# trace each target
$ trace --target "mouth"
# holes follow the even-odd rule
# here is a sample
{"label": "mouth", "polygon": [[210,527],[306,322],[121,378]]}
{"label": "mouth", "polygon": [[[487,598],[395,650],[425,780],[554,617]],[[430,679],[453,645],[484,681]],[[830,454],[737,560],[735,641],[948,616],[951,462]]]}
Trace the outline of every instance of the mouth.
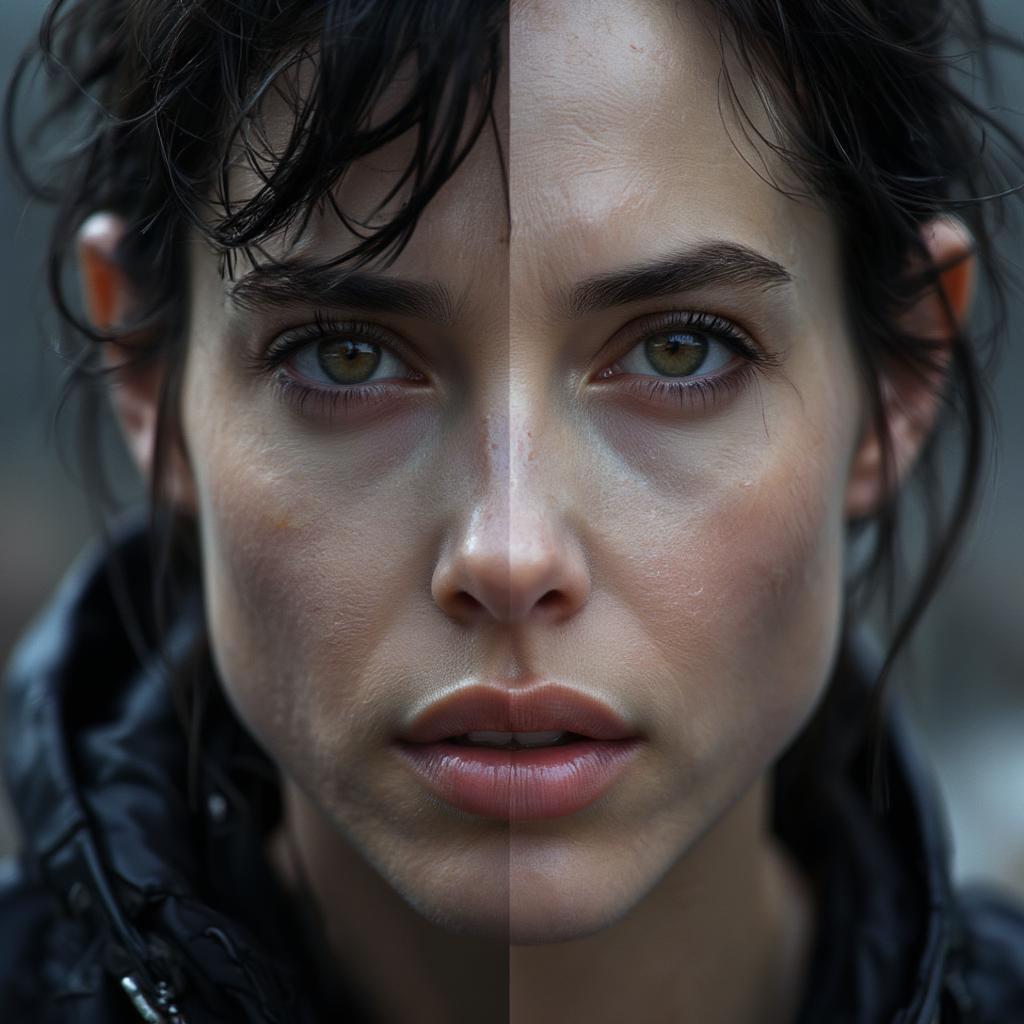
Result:
{"label": "mouth", "polygon": [[634,728],[603,702],[567,687],[546,684],[522,690],[474,684],[426,707],[401,734],[396,745],[399,754],[432,794],[454,808],[480,817],[513,821],[531,821],[562,817],[581,811],[607,792],[619,778],[643,741]]}
{"label": "mouth", "polygon": [[567,745],[587,738],[571,732],[553,730],[555,731],[522,732],[475,731],[451,738],[449,742],[462,746],[473,746],[509,750],[533,749],[546,747]]}

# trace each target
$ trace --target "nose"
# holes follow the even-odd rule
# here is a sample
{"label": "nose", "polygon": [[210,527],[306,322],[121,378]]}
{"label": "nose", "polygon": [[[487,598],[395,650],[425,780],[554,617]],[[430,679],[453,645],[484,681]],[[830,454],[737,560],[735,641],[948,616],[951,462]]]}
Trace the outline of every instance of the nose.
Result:
{"label": "nose", "polygon": [[448,617],[466,626],[486,622],[514,625],[529,623],[556,624],[568,620],[586,604],[590,593],[590,574],[581,540],[571,527],[565,499],[552,495],[537,464],[537,453],[532,444],[511,445],[522,453],[521,466],[508,449],[498,458],[489,460],[487,480],[438,559],[430,586],[435,603]]}
{"label": "nose", "polygon": [[485,620],[511,625],[533,621],[554,624],[572,617],[587,601],[589,594],[589,573],[577,543],[561,536],[538,516],[500,528],[482,510],[476,514],[453,551],[439,561],[432,580],[432,593],[435,603],[451,618],[466,625]]}

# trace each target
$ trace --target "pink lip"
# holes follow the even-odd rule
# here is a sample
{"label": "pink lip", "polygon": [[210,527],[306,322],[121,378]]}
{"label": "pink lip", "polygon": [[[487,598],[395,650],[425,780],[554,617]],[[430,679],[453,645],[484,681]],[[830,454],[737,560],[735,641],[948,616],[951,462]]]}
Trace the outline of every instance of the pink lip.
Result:
{"label": "pink lip", "polygon": [[[640,738],[615,712],[599,701],[556,683],[516,690],[482,685],[466,688],[426,708],[399,738],[398,750],[406,762],[436,796],[458,809],[487,818],[520,821],[549,819],[573,814],[591,804],[614,784],[640,745]],[[566,745],[514,750],[460,745],[453,738],[475,731],[522,732],[558,731],[576,734],[577,740]]]}

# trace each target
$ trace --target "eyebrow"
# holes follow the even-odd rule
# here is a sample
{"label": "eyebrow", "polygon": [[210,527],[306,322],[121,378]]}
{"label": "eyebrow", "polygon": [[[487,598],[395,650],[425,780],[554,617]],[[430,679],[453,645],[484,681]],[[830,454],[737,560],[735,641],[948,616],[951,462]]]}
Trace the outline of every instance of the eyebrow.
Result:
{"label": "eyebrow", "polygon": [[351,307],[372,312],[389,312],[449,324],[456,320],[456,307],[450,291],[438,282],[427,283],[385,275],[377,272],[339,267],[299,260],[263,263],[249,271],[228,290],[228,298],[237,308],[252,311],[298,303],[332,307]]}
{"label": "eyebrow", "polygon": [[695,247],[671,252],[647,262],[587,278],[573,287],[558,304],[573,319],[620,305],[713,286],[758,287],[765,290],[792,283],[792,276],[782,265],[763,254],[736,242],[706,242]]}

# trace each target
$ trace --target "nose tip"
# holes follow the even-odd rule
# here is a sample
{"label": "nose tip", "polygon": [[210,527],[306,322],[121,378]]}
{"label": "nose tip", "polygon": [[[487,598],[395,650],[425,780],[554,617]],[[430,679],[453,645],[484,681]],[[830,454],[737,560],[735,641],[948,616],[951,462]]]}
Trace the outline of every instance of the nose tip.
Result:
{"label": "nose tip", "polygon": [[569,539],[556,538],[539,530],[510,543],[509,536],[501,547],[489,545],[484,534],[465,538],[464,543],[438,564],[431,584],[434,602],[452,619],[467,625],[486,620],[508,625],[530,622],[555,624],[570,618],[585,604],[589,596],[589,573],[578,546]]}

